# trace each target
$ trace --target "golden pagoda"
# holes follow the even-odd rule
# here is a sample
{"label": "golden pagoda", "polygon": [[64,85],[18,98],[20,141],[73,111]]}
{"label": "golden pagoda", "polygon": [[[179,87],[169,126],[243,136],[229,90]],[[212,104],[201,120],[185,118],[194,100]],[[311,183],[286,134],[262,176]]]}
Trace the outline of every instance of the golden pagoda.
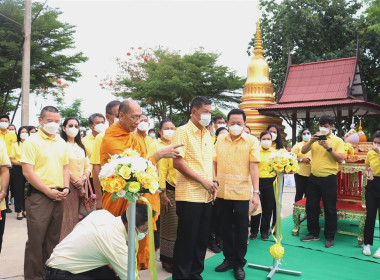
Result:
{"label": "golden pagoda", "polygon": [[282,124],[282,120],[281,118],[262,115],[259,114],[257,110],[253,110],[253,108],[270,106],[275,104],[275,100],[274,91],[269,76],[269,67],[267,62],[263,55],[264,51],[262,44],[260,25],[259,19],[257,22],[256,31],[253,54],[254,54],[248,67],[247,78],[243,91],[242,102],[239,106],[240,109],[244,110],[247,116],[247,124],[251,129],[252,133],[259,138],[261,132],[265,130],[269,124],[273,123],[278,125],[281,131],[283,142],[285,146],[285,135],[284,130],[285,128]]}

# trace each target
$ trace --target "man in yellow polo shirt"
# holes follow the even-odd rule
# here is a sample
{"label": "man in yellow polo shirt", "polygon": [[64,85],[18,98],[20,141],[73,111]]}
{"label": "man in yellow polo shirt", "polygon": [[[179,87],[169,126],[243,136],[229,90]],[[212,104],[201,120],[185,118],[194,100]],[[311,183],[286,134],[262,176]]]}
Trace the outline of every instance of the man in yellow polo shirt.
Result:
{"label": "man in yellow polo shirt", "polygon": [[95,141],[95,137],[100,133],[104,131],[105,131],[106,127],[105,122],[105,118],[102,114],[98,113],[94,113],[88,118],[89,126],[91,130],[91,133],[87,134],[82,140],[83,145],[85,146],[88,157],[89,158],[91,158],[91,153],[92,153]]}
{"label": "man in yellow polo shirt", "polygon": [[337,182],[336,175],[338,172],[338,166],[344,159],[344,145],[343,140],[332,133],[335,121],[333,117],[325,115],[319,119],[319,133],[312,136],[311,140],[302,147],[302,153],[307,154],[311,149],[311,174],[309,178],[306,207],[307,219],[307,224],[309,233],[305,236],[301,238],[301,241],[318,241],[320,228],[319,225],[320,201],[322,197],[325,217],[325,227],[324,234],[326,239],[325,243],[325,247],[330,248],[334,246],[334,236],[337,230],[337,214],[336,210],[337,194]]}
{"label": "man in yellow polo shirt", "polygon": [[1,213],[0,224],[0,254],[1,252],[3,236],[6,218],[6,202],[5,197],[7,196],[7,192],[9,184],[10,177],[9,168],[11,167],[11,163],[7,153],[5,142],[1,139],[0,140],[0,209]]}
{"label": "man in yellow polo shirt", "polygon": [[26,243],[24,266],[24,273],[25,279],[44,279],[44,265],[46,261],[59,241],[63,214],[63,203],[70,191],[69,185],[70,175],[68,165],[69,162],[66,142],[57,135],[60,123],[60,113],[54,106],[45,106],[40,113],[39,121],[41,128],[24,143],[21,159],[23,174],[29,183],[31,190],[30,196],[26,197],[27,225],[28,239]]}
{"label": "man in yellow polo shirt", "polygon": [[217,187],[216,181],[214,182],[213,166],[214,146],[211,135],[205,127],[209,124],[211,120],[212,104],[210,100],[201,96],[193,98],[190,107],[192,118],[188,123],[178,128],[175,133],[172,141],[172,145],[184,144],[184,146],[179,148],[180,153],[179,156],[173,159],[173,165],[177,172],[177,182],[175,195],[178,219],[177,239],[175,243],[173,258],[174,262],[173,269],[173,279],[202,279],[201,274],[204,269],[204,261],[207,248],[207,244],[212,207],[210,202],[215,198]]}
{"label": "man in yellow polo shirt", "polygon": [[216,155],[214,162],[215,173],[220,185],[218,191],[217,196],[220,200],[222,234],[223,246],[223,252],[225,259],[222,263],[214,269],[218,272],[224,272],[233,268],[234,272],[235,278],[241,280],[245,278],[245,273],[243,268],[246,263],[245,257],[247,250],[247,234],[248,222],[249,202],[251,198],[251,189],[253,184],[254,192],[252,203],[256,209],[259,204],[259,178],[258,163],[260,160],[260,148],[256,140],[243,131],[245,126],[246,119],[246,115],[244,111],[240,109],[233,109],[228,114],[227,119],[227,123],[229,130],[228,134],[221,135],[215,145]]}

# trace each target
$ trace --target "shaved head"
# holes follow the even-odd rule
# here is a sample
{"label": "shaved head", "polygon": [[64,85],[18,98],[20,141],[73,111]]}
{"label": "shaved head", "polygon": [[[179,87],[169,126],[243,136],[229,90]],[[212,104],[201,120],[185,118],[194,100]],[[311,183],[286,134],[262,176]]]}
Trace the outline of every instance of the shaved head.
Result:
{"label": "shaved head", "polygon": [[138,108],[136,107],[140,108],[140,107],[137,102],[132,99],[128,98],[121,103],[119,107],[119,115],[121,111],[122,112],[125,114],[127,114],[134,109]]}
{"label": "shaved head", "polygon": [[141,108],[137,102],[129,98],[129,99],[124,100],[120,105],[119,110],[119,122],[122,127],[127,131],[131,132],[135,131],[140,121],[142,113]]}

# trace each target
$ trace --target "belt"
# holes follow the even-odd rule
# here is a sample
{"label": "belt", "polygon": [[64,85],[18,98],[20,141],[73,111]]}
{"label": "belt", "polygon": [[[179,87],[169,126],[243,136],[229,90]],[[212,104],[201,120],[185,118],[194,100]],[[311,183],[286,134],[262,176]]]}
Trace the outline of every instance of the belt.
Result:
{"label": "belt", "polygon": [[[42,194],[46,195],[45,194],[32,186],[31,187],[31,193],[37,193]],[[50,188],[53,189],[57,190],[61,192],[63,191],[63,188]]]}
{"label": "belt", "polygon": [[[49,278],[53,276],[72,276],[73,274],[67,271],[62,270],[49,267],[50,266],[45,266],[45,275],[48,279]],[[58,279],[60,278],[55,278]]]}

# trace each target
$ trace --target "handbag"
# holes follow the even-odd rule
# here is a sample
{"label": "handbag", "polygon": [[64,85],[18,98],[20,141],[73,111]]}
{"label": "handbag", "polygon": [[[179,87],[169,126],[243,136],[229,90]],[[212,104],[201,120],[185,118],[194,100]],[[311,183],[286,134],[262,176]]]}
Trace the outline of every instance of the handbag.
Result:
{"label": "handbag", "polygon": [[[87,179],[84,186],[85,190],[85,192],[80,198],[79,217],[80,220],[84,218],[90,214],[92,212],[96,210],[96,194],[94,194],[89,178],[87,176]],[[89,193],[89,189],[90,191],[90,196]]]}

